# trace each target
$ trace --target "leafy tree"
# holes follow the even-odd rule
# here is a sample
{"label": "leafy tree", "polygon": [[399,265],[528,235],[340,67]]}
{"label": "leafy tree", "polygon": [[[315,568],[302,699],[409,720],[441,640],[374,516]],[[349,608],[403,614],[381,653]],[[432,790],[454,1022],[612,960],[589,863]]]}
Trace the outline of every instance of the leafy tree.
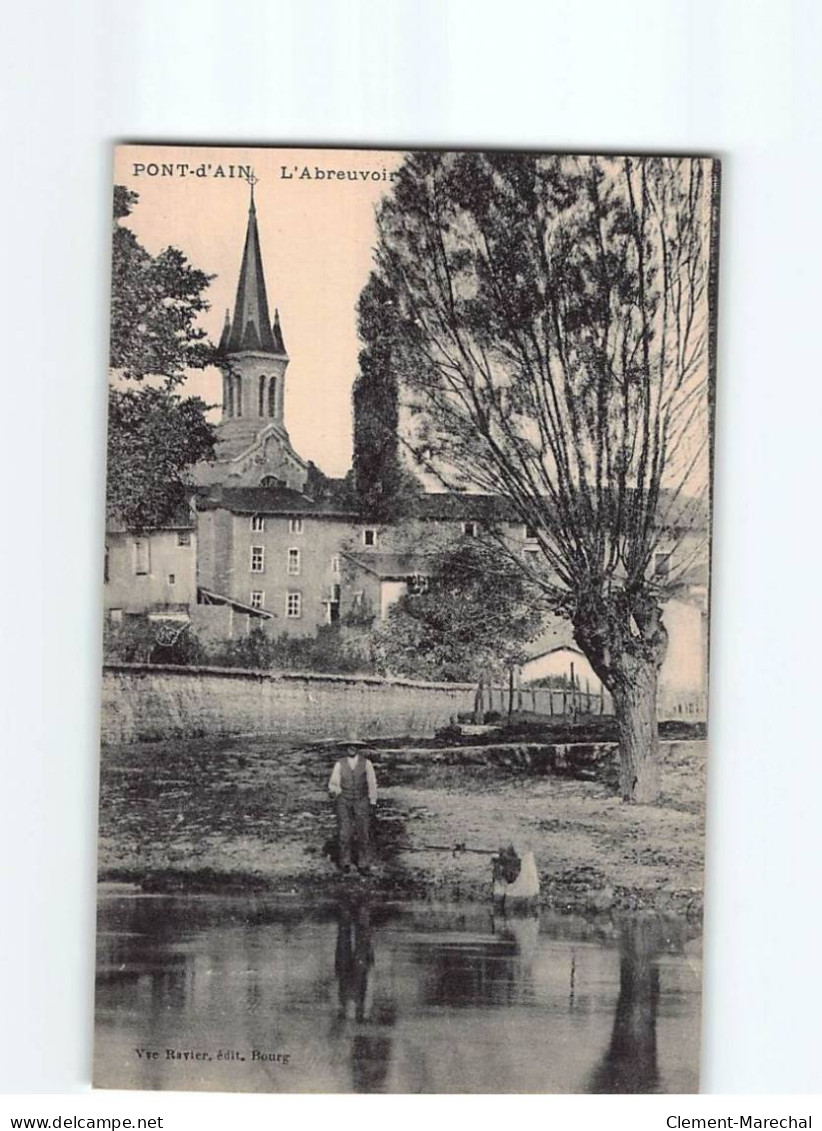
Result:
{"label": "leafy tree", "polygon": [[434,680],[459,681],[483,680],[488,675],[498,676],[523,659],[523,645],[538,635],[544,623],[545,607],[538,590],[510,558],[493,545],[470,539],[440,551],[435,557],[435,567],[422,591],[406,593],[390,610],[385,620],[373,633],[373,648],[381,668],[392,673]]}
{"label": "leafy tree", "polygon": [[358,307],[358,328],[363,347],[359,355],[359,372],[353,388],[354,436],[353,471],[357,502],[364,516],[373,521],[388,521],[400,517],[405,510],[409,496],[419,489],[413,475],[402,464],[399,441],[399,389],[392,359],[392,345],[397,314],[389,294],[379,276],[373,274],[360,296]]}
{"label": "leafy tree", "polygon": [[166,388],[146,386],[138,389],[111,390],[109,399],[107,500],[109,511],[133,531],[160,527],[186,504],[189,491],[186,474],[192,464],[213,454],[214,432],[205,415],[207,405],[199,398],[182,398]]}
{"label": "leafy tree", "polygon": [[413,441],[419,459],[443,484],[505,495],[519,519],[535,529],[541,568],[527,568],[554,610],[571,620],[576,641],[613,697],[620,739],[622,797],[647,802],[658,794],[657,679],[668,641],[661,614],[667,588],[677,580],[674,569],[664,579],[654,573],[654,553],[673,528],[688,528],[690,510],[702,507],[709,483],[710,239],[712,204],[710,165],[704,160],[587,158],[528,155],[419,153],[408,158],[378,214],[377,266],[370,287],[390,314],[391,359],[414,420]]}
{"label": "leafy tree", "polygon": [[357,510],[358,504],[352,473],[350,469],[344,478],[335,478],[327,476],[313,461],[308,461],[307,475],[303,493],[316,501],[323,501],[335,504],[341,508],[353,511]]}
{"label": "leafy tree", "polygon": [[113,207],[110,367],[126,380],[140,381],[147,376],[162,376],[171,388],[184,381],[186,369],[200,369],[214,363],[215,349],[208,343],[205,330],[197,326],[197,317],[210,308],[203,294],[214,277],[192,267],[179,249],[168,247],[153,257],[139,242],[131,229],[120,222],[130,215],[139,199],[137,192],[115,185]]}
{"label": "leafy tree", "polygon": [[110,383],[109,398],[107,501],[109,512],[132,530],[162,526],[187,499],[187,470],[199,460],[213,458],[215,437],[213,426],[206,419],[207,406],[200,398],[185,398],[178,393],[188,369],[206,367],[215,361],[215,350],[196,323],[199,315],[209,308],[204,295],[212,277],[192,267],[179,249],[169,247],[153,257],[121,221],[131,213],[139,195],[121,186],[114,186],[110,363],[115,382]]}

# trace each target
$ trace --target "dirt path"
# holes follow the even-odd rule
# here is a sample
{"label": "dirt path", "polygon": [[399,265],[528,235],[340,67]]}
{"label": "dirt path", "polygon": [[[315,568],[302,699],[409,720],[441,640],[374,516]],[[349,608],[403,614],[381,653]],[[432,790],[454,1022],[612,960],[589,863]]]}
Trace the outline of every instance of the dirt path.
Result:
{"label": "dirt path", "polygon": [[[555,776],[538,776],[494,765],[447,765],[426,756],[396,764],[387,753],[372,752],[381,788],[376,833],[381,867],[369,884],[387,896],[487,899],[491,885],[488,856],[437,851],[425,846],[457,844],[493,849],[512,841],[535,850],[545,905],[584,911],[647,908],[663,911],[699,913],[702,888],[705,756],[704,742],[681,742],[665,747],[660,803],[652,806],[624,806],[608,784]],[[335,890],[341,883],[328,853],[334,841],[334,816],[325,791],[334,753],[252,738],[106,748],[101,759],[100,878],[135,881],[151,888],[262,887],[278,891]]]}

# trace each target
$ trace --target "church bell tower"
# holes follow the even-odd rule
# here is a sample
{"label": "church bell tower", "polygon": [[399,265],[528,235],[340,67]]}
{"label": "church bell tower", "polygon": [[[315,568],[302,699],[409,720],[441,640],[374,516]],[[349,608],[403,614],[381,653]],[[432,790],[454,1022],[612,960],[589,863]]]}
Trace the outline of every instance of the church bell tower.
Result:
{"label": "church bell tower", "polygon": [[252,179],[246,235],[232,319],[227,311],[219,346],[223,379],[223,416],[218,427],[220,461],[235,458],[257,441],[263,431],[277,432],[290,448],[283,417],[285,373],[289,362],[276,309],[271,322],[262,260]]}

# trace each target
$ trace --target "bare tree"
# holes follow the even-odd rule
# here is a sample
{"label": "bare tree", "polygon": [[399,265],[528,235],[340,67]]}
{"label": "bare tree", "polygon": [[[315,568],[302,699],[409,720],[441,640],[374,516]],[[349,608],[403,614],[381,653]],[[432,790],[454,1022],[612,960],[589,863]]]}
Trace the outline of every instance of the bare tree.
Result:
{"label": "bare tree", "polygon": [[576,640],[614,699],[620,740],[622,794],[626,800],[651,801],[658,793],[657,681],[668,640],[661,616],[666,593],[688,562],[679,553],[665,577],[655,573],[655,554],[704,511],[709,479],[709,293],[713,163],[700,159],[555,157],[529,154],[411,154],[380,211],[375,273],[392,308],[392,357],[404,393],[404,437],[422,466],[445,486],[506,495],[517,518],[533,528],[541,554],[538,569],[522,563],[558,611],[572,620]]}

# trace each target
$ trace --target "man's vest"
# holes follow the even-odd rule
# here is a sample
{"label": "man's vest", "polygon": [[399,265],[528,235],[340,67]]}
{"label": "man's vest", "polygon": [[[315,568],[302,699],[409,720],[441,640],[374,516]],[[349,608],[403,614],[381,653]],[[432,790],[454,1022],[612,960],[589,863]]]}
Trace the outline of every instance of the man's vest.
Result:
{"label": "man's vest", "polygon": [[346,756],[340,760],[340,778],[341,796],[348,801],[360,801],[368,798],[368,788],[365,759],[361,758],[358,759],[352,771]]}

